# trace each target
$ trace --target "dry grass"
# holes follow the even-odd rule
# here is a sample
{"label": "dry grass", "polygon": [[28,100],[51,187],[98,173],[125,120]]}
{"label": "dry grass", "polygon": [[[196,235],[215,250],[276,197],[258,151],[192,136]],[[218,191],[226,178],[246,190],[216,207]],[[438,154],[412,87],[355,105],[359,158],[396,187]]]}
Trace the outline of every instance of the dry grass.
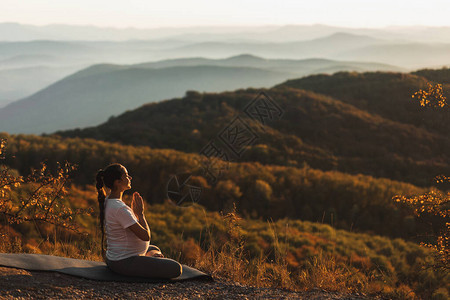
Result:
{"label": "dry grass", "polygon": [[[279,236],[273,222],[268,222],[269,230],[273,237],[273,251],[270,255],[273,260],[269,260],[267,255],[262,255],[258,257],[251,257],[245,250],[245,240],[241,233],[241,218],[233,211],[221,217],[226,227],[227,240],[223,240],[213,233],[213,227],[208,222],[206,211],[204,211],[206,234],[205,244],[200,247],[197,242],[191,239],[184,241],[173,241],[172,249],[178,248],[184,255],[178,258],[180,262],[190,265],[225,281],[231,281],[250,286],[288,289],[292,291],[304,291],[318,288],[332,292],[347,293],[352,293],[356,292],[373,295],[377,294],[387,295],[392,298],[400,299],[404,298],[414,299],[415,295],[408,287],[387,289],[386,285],[371,279],[368,275],[350,268],[348,263],[338,260],[335,256],[319,251],[317,255],[307,259],[303,265],[294,268],[287,263],[289,245],[287,239],[280,243]],[[52,236],[42,240],[38,243],[28,241],[24,244],[17,235],[3,233],[0,243],[0,252],[19,253],[38,253],[98,261],[102,261],[98,239],[87,239],[82,246],[76,241],[55,231]],[[179,248],[180,244],[184,247]]]}
{"label": "dry grass", "polygon": [[299,282],[303,287],[308,288],[315,287],[331,291],[348,292],[363,291],[367,291],[368,283],[367,277],[358,272],[353,272],[344,264],[336,263],[336,259],[331,255],[326,255],[320,250],[319,254],[306,262],[306,268],[300,272],[299,278]]}
{"label": "dry grass", "polygon": [[80,240],[74,241],[71,235],[66,235],[60,234],[56,229],[51,235],[47,234],[45,238],[42,237],[39,241],[32,239],[25,241],[21,240],[20,236],[16,234],[13,230],[8,230],[4,227],[0,227],[3,233],[0,233],[0,253],[31,253],[52,255],[97,261],[102,261],[102,257],[100,255],[100,243],[87,237],[83,240],[83,246],[79,245]]}
{"label": "dry grass", "polygon": [[[287,266],[286,260],[279,254],[282,251],[277,251],[276,257],[277,263],[267,263],[267,257],[249,258],[245,250],[245,242],[240,232],[240,218],[236,213],[235,206],[233,211],[221,217],[226,224],[228,240],[219,244],[217,240],[211,232],[205,212],[205,218],[208,238],[207,239],[206,252],[199,256],[195,262],[194,267],[198,268],[215,276],[247,285],[251,285],[259,287],[275,287],[296,290],[295,285],[291,279]],[[276,239],[276,232],[273,231],[274,235]],[[280,244],[277,243],[276,249]]]}
{"label": "dry grass", "polygon": [[[320,288],[332,291],[343,292],[366,291],[368,283],[365,277],[351,272],[343,265],[338,265],[333,257],[325,255],[321,252],[306,263],[307,268],[303,270],[297,269],[295,273],[288,267],[287,258],[287,241],[284,242],[284,248],[279,241],[278,235],[272,222],[267,222],[274,239],[274,260],[269,262],[266,256],[250,259],[245,251],[245,242],[240,234],[239,225],[240,219],[234,211],[222,217],[227,225],[227,232],[230,239],[219,245],[208,229],[208,250],[197,258],[194,266],[215,276],[252,286],[263,287],[283,288],[298,291]],[[206,226],[209,226],[205,215]]]}

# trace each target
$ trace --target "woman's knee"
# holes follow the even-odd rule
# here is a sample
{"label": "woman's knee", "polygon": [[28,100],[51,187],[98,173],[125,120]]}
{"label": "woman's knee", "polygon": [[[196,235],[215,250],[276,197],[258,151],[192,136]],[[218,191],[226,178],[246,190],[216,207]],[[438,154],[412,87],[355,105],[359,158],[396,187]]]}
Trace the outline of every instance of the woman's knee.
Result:
{"label": "woman's knee", "polygon": [[179,277],[182,273],[182,265],[176,261],[172,259],[168,267],[169,269],[170,277],[172,278]]}

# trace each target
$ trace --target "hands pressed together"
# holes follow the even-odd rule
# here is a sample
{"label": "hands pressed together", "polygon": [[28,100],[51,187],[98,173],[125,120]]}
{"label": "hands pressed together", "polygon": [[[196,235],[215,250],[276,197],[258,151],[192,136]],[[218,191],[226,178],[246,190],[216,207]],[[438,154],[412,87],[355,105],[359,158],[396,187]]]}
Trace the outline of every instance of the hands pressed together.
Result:
{"label": "hands pressed together", "polygon": [[144,208],[144,204],[143,199],[138,192],[134,192],[136,193],[133,193],[133,198],[131,203],[131,207],[136,217],[143,215]]}
{"label": "hands pressed together", "polygon": [[[133,211],[137,218],[145,216],[144,215],[144,203],[143,199],[138,192],[134,192],[136,193],[133,193],[133,198],[131,204],[132,211]],[[154,249],[155,250],[151,250],[146,253],[146,256],[155,257],[164,257],[164,256],[161,252],[161,251]]]}

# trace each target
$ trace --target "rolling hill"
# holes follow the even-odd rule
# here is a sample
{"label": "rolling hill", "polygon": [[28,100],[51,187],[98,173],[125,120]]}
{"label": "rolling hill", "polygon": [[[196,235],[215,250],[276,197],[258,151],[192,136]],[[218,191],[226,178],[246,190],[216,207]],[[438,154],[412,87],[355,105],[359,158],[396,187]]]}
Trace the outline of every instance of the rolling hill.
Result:
{"label": "rolling hill", "polygon": [[[202,57],[216,60],[215,62],[205,61],[206,64],[222,65],[217,60],[245,53],[279,60],[276,65],[284,63],[284,68],[302,76],[319,72],[330,73],[344,70],[365,71],[409,71],[425,67],[438,67],[448,64],[450,45],[445,35],[449,28],[432,28],[422,29],[412,28],[408,34],[400,29],[379,30],[371,29],[362,30],[324,26],[289,26],[246,29],[242,28],[203,28],[201,32],[196,32],[196,28],[149,30],[116,30],[109,28],[58,25],[37,27],[9,23],[0,25],[0,71],[10,71],[13,67],[17,73],[22,68],[40,68],[38,75],[32,80],[27,76],[17,79],[12,75],[8,81],[8,91],[0,90],[0,100],[5,104],[21,99],[40,89],[63,78],[67,72],[56,77],[50,76],[47,68],[66,68],[71,67],[73,71],[97,64],[135,64],[143,62],[192,57]],[[294,61],[301,59],[323,60],[325,66],[300,71]],[[326,60],[346,61],[333,67],[326,65]],[[421,32],[429,32],[428,36],[421,36]],[[41,78],[54,79],[41,81]],[[272,63],[263,62],[268,66]],[[32,91],[28,86],[35,87]],[[279,71],[275,68],[270,71]]]}
{"label": "rolling hill", "polygon": [[198,203],[210,210],[218,211],[232,208],[232,201],[236,202],[238,212],[250,218],[277,219],[284,218],[309,220],[315,222],[324,222],[349,230],[361,230],[394,237],[416,238],[413,230],[426,229],[427,225],[416,223],[411,217],[411,211],[396,205],[391,198],[397,194],[418,194],[427,190],[407,183],[359,174],[352,175],[336,171],[323,171],[304,165],[300,167],[263,164],[239,159],[232,163],[214,183],[201,169],[198,153],[187,153],[171,149],[154,149],[144,146],[133,146],[82,138],[64,138],[59,136],[11,135],[0,133],[0,139],[7,139],[8,154],[5,163],[24,175],[30,174],[30,167],[38,167],[40,162],[45,160],[49,170],[54,170],[57,162],[68,161],[77,164],[77,170],[71,174],[71,182],[94,189],[92,185],[96,171],[111,162],[119,162],[126,166],[133,178],[133,189],[140,192],[149,204],[161,203],[168,199],[169,179],[175,174],[186,172],[193,175],[188,184],[202,188],[201,198]]}
{"label": "rolling hill", "polygon": [[435,67],[448,66],[450,61],[450,43],[417,43],[411,42],[395,43],[391,43],[382,45],[373,45],[357,47],[350,50],[342,51],[330,57],[330,58],[342,60],[346,60],[350,59],[359,61],[372,62],[376,61],[382,63],[398,65],[407,68],[413,69],[429,67]]}
{"label": "rolling hill", "polygon": [[43,88],[79,70],[81,67],[72,66],[62,67],[34,66],[26,66],[28,67],[23,67],[3,69],[0,68],[0,81],[2,84],[0,87],[0,108],[17,100],[31,95],[37,92]]}
{"label": "rolling hill", "polygon": [[93,67],[70,76],[24,99],[12,103],[0,110],[0,130],[15,133],[34,133],[51,132],[61,129],[66,129],[96,125],[104,121],[111,116],[116,115],[124,111],[138,107],[145,103],[181,95],[187,90],[192,89],[207,91],[222,91],[251,86],[257,87],[270,86],[285,79],[289,74],[250,68],[204,66],[182,67],[174,67],[159,69],[125,68],[113,66],[103,66],[99,68]]}
{"label": "rolling hill", "polygon": [[[377,113],[375,109],[362,109],[348,101],[291,87],[288,82],[266,91],[285,111],[281,119],[273,122],[263,133],[252,119],[247,121],[260,138],[253,146],[249,146],[241,160],[254,161],[271,164],[300,166],[305,163],[323,170],[335,169],[354,174],[360,173],[414,183],[420,185],[429,185],[436,174],[450,172],[450,141],[447,135],[436,128],[427,129],[421,122],[420,112],[410,99],[407,105],[402,97],[391,97],[392,106],[410,105],[405,116],[414,116],[419,120],[415,124],[412,117],[409,122],[400,121],[407,118],[390,118]],[[170,148],[188,152],[197,152],[227,126],[234,116],[243,115],[244,106],[260,92],[254,89],[247,89],[217,94],[189,92],[183,99],[174,99],[145,105],[133,111],[129,111],[96,127],[67,131],[57,133],[63,136],[90,138],[133,145],[145,145],[157,148]],[[388,82],[393,75],[389,73],[373,73]],[[372,73],[365,73],[361,75],[370,77]]]}
{"label": "rolling hill", "polygon": [[216,42],[214,41],[200,42],[170,49],[158,50],[159,52],[164,51],[165,55],[170,57],[191,56],[199,56],[213,58],[224,57],[238,55],[242,53],[249,53],[254,55],[273,58],[303,59],[312,57],[325,58],[332,58],[334,54],[351,50],[365,46],[384,44],[389,43],[386,41],[365,36],[338,32],[327,36],[303,41],[285,42],[281,43],[265,42]]}
{"label": "rolling hill", "polygon": [[132,67],[149,68],[160,68],[178,66],[184,66],[205,65],[247,67],[261,68],[274,71],[287,72],[302,76],[319,73],[333,73],[337,71],[358,71],[362,70],[367,71],[402,71],[402,68],[390,65],[375,63],[363,63],[355,61],[338,61],[327,59],[314,58],[297,60],[291,59],[267,59],[249,54],[242,54],[237,56],[233,56],[225,59],[210,59],[198,57],[163,60],[161,61],[137,64]]}
{"label": "rolling hill", "polygon": [[[168,60],[158,62],[132,65],[113,65],[107,64],[95,65],[71,75],[28,97],[12,103],[0,110],[0,129],[12,133],[39,133],[97,125],[107,120],[110,116],[117,115],[127,110],[136,108],[146,103],[174,97],[180,97],[188,90],[196,90],[214,92],[250,87],[269,87],[286,79],[299,77],[320,71],[335,70],[397,70],[394,66],[353,62],[344,62],[318,59],[298,60],[271,60],[249,55],[242,55],[225,59],[217,60],[199,58]],[[26,76],[16,82],[21,93],[31,88],[46,78],[41,72],[39,79],[26,86]],[[11,81],[10,88],[17,86]],[[14,71],[4,71],[9,74]]]}
{"label": "rolling hill", "polygon": [[129,28],[125,29],[57,24],[42,26],[37,26],[14,23],[0,23],[0,40],[7,41],[55,40],[78,41],[82,40],[95,41],[117,41],[170,39],[179,39],[190,42],[213,41],[251,41],[284,42],[314,39],[341,32],[358,35],[365,35],[376,38],[391,40],[404,40],[422,42],[450,42],[450,27],[410,26],[394,26],[382,28],[362,28],[338,27],[321,24],[307,25],[289,25],[277,26],[273,25],[252,27],[222,26],[167,27],[144,29]]}
{"label": "rolling hill", "polygon": [[414,72],[409,74],[405,73],[365,72],[367,73],[346,72],[342,72],[331,75],[320,74],[287,81],[275,87],[286,86],[296,88],[309,90],[339,99],[358,108],[394,121],[427,128],[427,130],[433,131],[444,135],[448,134],[450,127],[450,120],[445,112],[420,109],[419,105],[413,105],[412,94],[420,89],[425,89],[427,81],[444,83],[444,91],[448,97],[450,94],[450,85],[446,84],[450,79],[450,74],[446,68],[439,70],[426,70]]}

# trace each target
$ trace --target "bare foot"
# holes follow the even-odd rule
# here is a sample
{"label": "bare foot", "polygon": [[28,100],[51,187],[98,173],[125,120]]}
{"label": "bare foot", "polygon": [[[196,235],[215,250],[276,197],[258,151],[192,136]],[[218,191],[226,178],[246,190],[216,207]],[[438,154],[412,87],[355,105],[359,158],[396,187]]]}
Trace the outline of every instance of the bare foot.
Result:
{"label": "bare foot", "polygon": [[151,250],[147,252],[146,255],[146,256],[153,257],[164,257],[164,256],[160,251],[156,250]]}

